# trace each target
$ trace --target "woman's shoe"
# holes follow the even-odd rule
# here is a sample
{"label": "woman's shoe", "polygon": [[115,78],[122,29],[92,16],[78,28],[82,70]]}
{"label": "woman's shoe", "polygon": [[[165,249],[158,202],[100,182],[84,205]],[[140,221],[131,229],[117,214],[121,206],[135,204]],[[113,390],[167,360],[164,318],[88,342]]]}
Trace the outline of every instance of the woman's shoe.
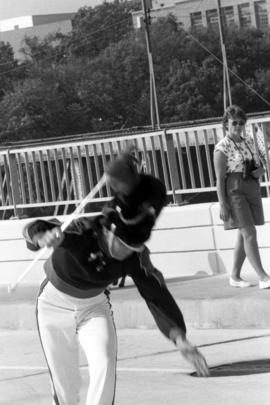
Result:
{"label": "woman's shoe", "polygon": [[[234,287],[243,288],[251,287],[252,285],[251,283],[244,280],[241,280],[237,281],[233,279],[230,276],[229,282],[230,286]],[[269,283],[269,288],[270,286],[270,281]],[[263,287],[266,288],[268,287]]]}
{"label": "woman's shoe", "polygon": [[265,289],[270,288],[270,280],[266,281],[259,281],[259,288],[261,289]]}

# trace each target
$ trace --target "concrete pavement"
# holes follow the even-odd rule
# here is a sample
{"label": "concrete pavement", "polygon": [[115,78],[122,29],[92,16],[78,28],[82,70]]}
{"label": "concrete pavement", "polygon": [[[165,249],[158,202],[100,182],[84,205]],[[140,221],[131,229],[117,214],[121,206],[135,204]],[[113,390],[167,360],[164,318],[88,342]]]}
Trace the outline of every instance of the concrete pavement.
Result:
{"label": "concrete pavement", "polygon": [[[213,375],[207,379],[194,377],[191,373],[195,370],[181,357],[172,344],[157,330],[145,304],[133,286],[112,290],[111,297],[118,334],[119,347],[117,389],[115,405],[163,405],[167,403],[174,405],[239,405],[270,404],[270,290],[259,290],[257,285],[247,289],[237,289],[229,287],[227,276],[185,278],[169,281],[168,286],[183,311],[188,327],[188,338],[199,347],[206,357]],[[38,290],[29,285],[24,285],[12,295],[7,294],[6,288],[2,287],[0,296],[0,405],[51,405],[49,377],[40,346],[36,329],[34,313],[35,299]],[[82,396],[81,405],[83,405],[88,382],[86,360],[81,352]]]}
{"label": "concrete pavement", "polygon": [[[229,287],[227,275],[205,276],[193,278],[181,278],[167,281],[168,287],[174,296],[184,315],[188,327],[195,328],[270,328],[270,289],[260,290],[255,279],[253,287],[242,289]],[[2,286],[0,290],[0,329],[36,329],[35,314],[35,302],[38,288],[28,285],[21,285],[14,294],[8,295],[6,287]],[[141,327],[154,328],[155,324],[145,303],[134,286],[128,286],[123,289],[114,289],[111,293],[111,300],[116,323],[118,328],[136,328]]]}
{"label": "concrete pavement", "polygon": [[[197,344],[206,357],[212,372],[212,376],[206,379],[192,376],[192,368],[175,349],[175,347],[156,330],[136,329],[123,329],[118,331],[119,350],[118,361],[118,373],[115,405],[163,405],[167,403],[174,405],[182,404],[189,405],[253,405],[257,403],[261,405],[269,405],[270,401],[270,329],[258,330],[224,330],[220,329],[204,330],[189,330],[189,339]],[[36,331],[2,330],[0,334],[0,352],[1,356],[0,377],[0,405],[51,405],[49,378]],[[81,399],[81,405],[83,405],[88,381],[86,364],[83,354],[81,354],[81,372],[82,376]],[[227,364],[227,368],[215,368]]]}

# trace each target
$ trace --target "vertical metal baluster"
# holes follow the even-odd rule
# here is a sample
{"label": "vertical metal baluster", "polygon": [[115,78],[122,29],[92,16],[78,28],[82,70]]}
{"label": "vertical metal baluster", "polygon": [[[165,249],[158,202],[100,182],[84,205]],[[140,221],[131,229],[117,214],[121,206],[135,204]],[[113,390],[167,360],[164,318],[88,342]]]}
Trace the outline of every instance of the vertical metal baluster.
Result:
{"label": "vertical metal baluster", "polygon": [[92,171],[91,166],[90,157],[89,146],[87,145],[85,145],[86,157],[87,171],[90,185],[90,189],[92,189],[94,187],[94,183]]}
{"label": "vertical metal baluster", "polygon": [[180,169],[180,173],[182,185],[182,188],[185,189],[187,188],[187,186],[185,172],[183,159],[182,148],[180,138],[180,133],[177,132],[176,135],[177,146],[178,158]]}
{"label": "vertical metal baluster", "polygon": [[69,147],[71,163],[71,168],[72,178],[73,188],[76,200],[80,200],[79,195],[79,193],[77,181],[77,177],[76,173],[74,157],[73,148],[71,147]]}
{"label": "vertical metal baluster", "polygon": [[34,203],[33,192],[32,184],[31,179],[31,175],[29,167],[29,161],[27,152],[24,152],[25,164],[26,169],[27,183],[28,187],[29,199],[30,203]]}
{"label": "vertical metal baluster", "polygon": [[62,147],[61,152],[62,150],[63,168],[65,181],[66,185],[66,189],[67,199],[68,201],[71,200],[71,195],[70,184],[68,172],[69,165],[67,159],[66,155],[66,151],[64,147]]}
{"label": "vertical metal baluster", "polygon": [[[93,144],[94,156],[95,167],[97,179],[97,183],[101,178],[101,175],[100,170],[98,158],[97,147],[95,144]],[[102,188],[99,191],[99,196],[102,197],[104,196]]]}
{"label": "vertical metal baluster", "polygon": [[41,196],[40,191],[39,180],[37,170],[37,168],[35,156],[35,152],[33,150],[32,153],[32,160],[34,176],[34,181],[36,192],[37,198],[37,202],[40,203],[41,203]]}
{"label": "vertical metal baluster", "polygon": [[25,184],[23,172],[21,158],[20,152],[16,154],[17,158],[18,168],[19,175],[19,179],[21,187],[22,199],[22,203],[25,204],[27,203],[26,196]]}
{"label": "vertical metal baluster", "polygon": [[[105,170],[107,163],[106,157],[104,144],[102,142],[101,147],[102,162],[103,164],[103,172],[105,172]],[[106,190],[108,197],[110,192],[110,191],[107,181],[106,183]]]}
{"label": "vertical metal baluster", "polygon": [[189,139],[189,135],[187,131],[185,131],[185,141],[186,149],[188,164],[190,175],[191,184],[191,188],[196,188],[194,173],[192,160],[190,150]]}
{"label": "vertical metal baluster", "polygon": [[146,171],[147,173],[151,173],[151,169],[149,165],[149,162],[147,150],[145,138],[144,137],[140,139],[142,140],[143,153],[146,166]]}
{"label": "vertical metal baluster", "polygon": [[54,183],[54,177],[52,167],[50,152],[51,151],[47,150],[46,153],[47,154],[48,168],[50,184],[51,194],[52,202],[56,202],[56,193]]}
{"label": "vertical metal baluster", "polygon": [[44,164],[43,159],[43,155],[42,151],[39,151],[39,155],[40,165],[41,173],[42,183],[44,194],[45,202],[47,202],[49,201],[48,190],[46,177]]}
{"label": "vertical metal baluster", "polygon": [[169,180],[168,172],[166,164],[165,154],[164,149],[162,135],[158,135],[159,142],[161,155],[162,166],[164,178],[165,186],[167,191],[171,190],[170,189]]}
{"label": "vertical metal baluster", "polygon": [[201,187],[205,187],[204,175],[203,174],[202,161],[200,149],[198,139],[198,134],[197,130],[194,131],[195,141],[196,153],[198,165],[200,181],[200,185]]}
{"label": "vertical metal baluster", "polygon": [[83,162],[82,163],[81,147],[79,146],[77,146],[77,150],[78,158],[79,168],[81,181],[81,185],[82,189],[83,197],[85,197],[87,193],[86,192],[86,187],[84,171]]}
{"label": "vertical metal baluster", "polygon": [[4,206],[7,204],[5,196],[3,181],[2,172],[2,166],[0,163],[0,189],[1,197],[0,195],[2,202],[1,200],[1,205]]}
{"label": "vertical metal baluster", "polygon": [[207,161],[207,165],[209,176],[210,182],[210,186],[213,187],[215,186],[214,182],[214,178],[212,166],[212,160],[210,154],[210,153],[207,136],[207,131],[205,130],[203,130],[205,145],[206,155]]}
{"label": "vertical metal baluster", "polygon": [[58,192],[58,196],[57,200],[63,201],[63,195],[62,190],[61,177],[59,164],[58,159],[58,153],[57,149],[54,149],[53,152],[55,165],[56,173],[56,177]]}
{"label": "vertical metal baluster", "polygon": [[154,173],[155,176],[158,177],[159,177],[157,161],[156,153],[154,144],[154,140],[152,136],[150,138],[151,143],[151,147],[153,159]]}

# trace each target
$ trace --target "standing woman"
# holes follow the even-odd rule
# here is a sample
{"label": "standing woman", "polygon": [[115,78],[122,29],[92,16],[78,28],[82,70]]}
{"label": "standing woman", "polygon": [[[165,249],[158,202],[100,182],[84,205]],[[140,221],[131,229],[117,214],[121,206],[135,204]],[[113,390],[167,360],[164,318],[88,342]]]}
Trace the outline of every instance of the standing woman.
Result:
{"label": "standing woman", "polygon": [[[216,145],[214,153],[214,164],[217,181],[217,193],[220,206],[220,217],[224,222],[224,229],[226,230],[238,228],[237,239],[236,245],[234,251],[232,271],[229,282],[232,287],[248,287],[252,284],[241,278],[240,273],[246,256],[259,277],[259,289],[270,288],[270,278],[262,266],[258,245],[255,225],[264,225],[264,219],[259,179],[264,172],[264,170],[255,152],[255,147],[253,139],[245,134],[246,114],[239,106],[234,105],[227,108],[223,118],[223,126],[226,133],[225,137]],[[265,154],[265,150],[260,150],[260,154]]]}

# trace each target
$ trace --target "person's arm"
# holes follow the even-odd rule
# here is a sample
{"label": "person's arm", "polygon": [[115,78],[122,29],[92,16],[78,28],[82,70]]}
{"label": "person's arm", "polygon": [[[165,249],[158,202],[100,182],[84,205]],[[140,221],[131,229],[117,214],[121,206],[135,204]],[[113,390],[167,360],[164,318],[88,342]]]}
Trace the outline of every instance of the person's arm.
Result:
{"label": "person's arm", "polygon": [[166,189],[163,183],[158,179],[152,176],[153,188],[152,186],[151,193],[151,197],[149,202],[151,207],[155,210],[155,217],[157,218],[163,208],[165,207],[166,203],[167,194],[166,193]]}
{"label": "person's arm", "polygon": [[168,289],[165,283],[162,273],[153,267],[149,257],[149,252],[148,250],[144,253],[145,257],[141,260],[137,256],[138,262],[135,266],[129,266],[130,269],[129,274],[132,278],[139,292],[144,299],[158,327],[163,334],[174,343],[185,358],[194,365],[199,376],[209,376],[209,370],[206,361],[200,352],[186,338],[186,325],[182,313]]}
{"label": "person's arm", "polygon": [[186,331],[186,325],[182,314],[166,285],[162,273],[153,267],[149,270],[149,264],[147,264],[148,269],[142,268],[138,261],[135,268],[131,269],[130,274],[140,294],[144,299],[150,310],[160,331],[168,338],[172,340],[171,333],[172,330],[177,329],[182,336],[185,337]]}
{"label": "person's arm", "polygon": [[225,221],[229,219],[230,213],[229,207],[226,196],[226,189],[225,185],[226,177],[226,172],[227,158],[224,153],[218,150],[214,152],[214,165],[216,177],[217,181],[216,179],[217,194],[220,205],[220,218],[224,221]]}
{"label": "person's arm", "polygon": [[27,247],[31,250],[36,251],[45,246],[53,246],[53,241],[60,240],[63,236],[60,229],[61,223],[56,219],[52,219],[50,220],[36,220],[29,223],[23,228],[23,235],[26,242]]}
{"label": "person's arm", "polygon": [[26,225],[23,229],[23,236],[26,241],[27,247],[31,250],[36,251],[45,246],[50,247],[55,247],[59,245],[63,240],[65,236],[65,233],[81,234],[93,228],[93,217],[80,217],[73,220],[67,228],[64,234],[61,230],[61,223],[58,219],[54,218],[47,220],[39,219],[31,222]]}

